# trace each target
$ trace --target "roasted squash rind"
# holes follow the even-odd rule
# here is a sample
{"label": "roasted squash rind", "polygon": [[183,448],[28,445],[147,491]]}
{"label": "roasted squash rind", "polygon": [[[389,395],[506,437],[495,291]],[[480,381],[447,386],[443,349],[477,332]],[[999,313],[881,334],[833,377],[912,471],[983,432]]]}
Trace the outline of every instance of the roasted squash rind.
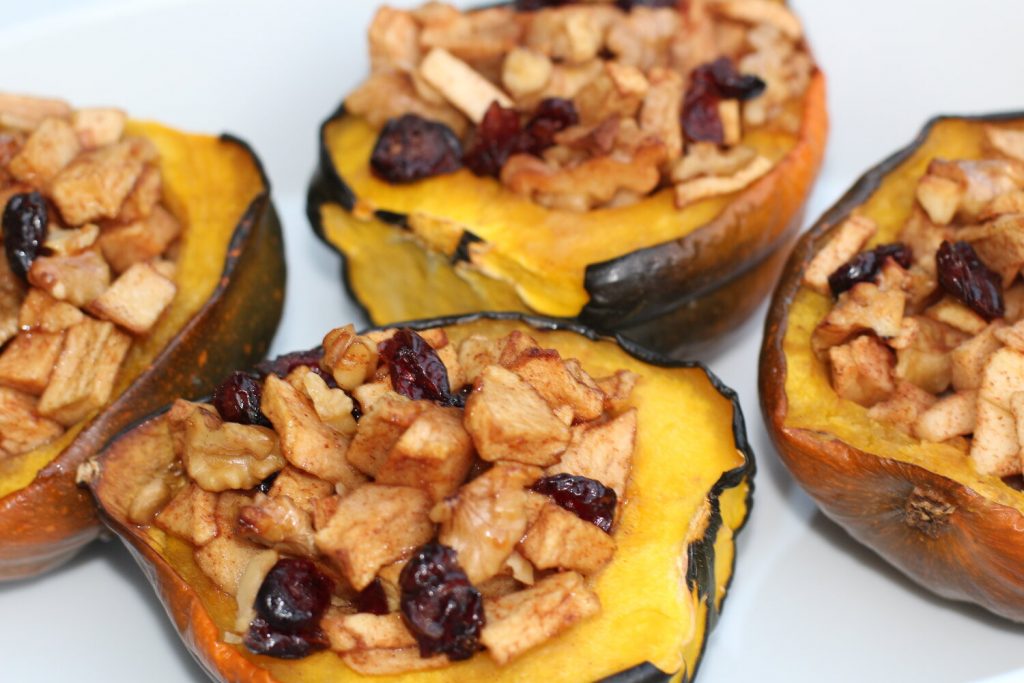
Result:
{"label": "roasted squash rind", "polygon": [[[615,584],[615,576],[635,577],[638,570],[627,560],[609,565],[598,584],[607,620],[584,624],[500,670],[485,656],[443,670],[414,675],[425,680],[518,676],[523,680],[601,678],[621,669],[610,681],[690,680],[695,672],[709,628],[716,621],[733,569],[734,534],[743,526],[749,512],[754,461],[735,394],[699,365],[666,360],[620,340],[620,347],[588,330],[556,321],[505,314],[479,315],[414,323],[416,329],[444,325],[452,338],[486,330],[497,336],[517,327],[537,336],[540,342],[579,358],[584,365],[605,372],[622,366],[646,372],[648,387],[635,390],[657,398],[664,391],[691,403],[683,419],[670,410],[657,414],[641,405],[642,426],[632,501],[620,522],[620,553],[634,541],[652,562],[648,570],[661,571],[663,561],[678,569],[680,560],[686,556],[685,591],[675,582],[666,605],[656,602],[663,591]],[[216,591],[191,560],[191,550],[183,543],[127,523],[125,515],[129,487],[133,438],[145,438],[146,430],[160,430],[162,422],[157,418],[116,440],[99,458],[91,486],[106,522],[126,543],[150,577],[188,647],[214,679],[229,681],[287,681],[329,676],[334,680],[361,680],[329,652],[294,663],[256,656],[221,641],[221,630],[234,619],[234,602]],[[696,454],[692,469],[662,467],[655,444],[684,442],[709,449]],[[644,501],[651,482],[669,481],[683,475],[703,482],[686,493],[659,489]],[[687,538],[679,546],[651,543],[669,527]],[[660,429],[680,430],[692,439],[661,439]],[[656,663],[676,674],[665,674],[636,652],[652,654]],[[686,520],[671,511],[688,510]],[[579,662],[578,667],[566,667],[566,661]],[[634,606],[653,600],[645,609]]]}
{"label": "roasted squash rind", "polygon": [[809,337],[815,321],[825,314],[830,303],[800,286],[804,269],[846,217],[859,208],[880,224],[875,242],[889,242],[912,208],[915,184],[932,157],[967,158],[980,155],[984,124],[1024,125],[1024,112],[976,116],[941,116],[931,120],[911,144],[868,171],[803,237],[790,258],[769,310],[760,363],[760,396],[766,424],[784,463],[828,517],[920,584],[944,597],[976,603],[1011,620],[1024,621],[1024,581],[1018,569],[1024,561],[1019,529],[1024,528],[1024,497],[997,478],[979,476],[967,461],[965,451],[948,444],[925,444],[868,419],[863,408],[839,400],[828,385],[822,363],[812,360]]}
{"label": "roasted squash rind", "polygon": [[[179,296],[148,339],[131,350],[126,366],[113,400],[102,412],[72,429],[55,443],[10,461],[0,468],[0,482],[7,491],[0,499],[0,580],[12,580],[40,574],[65,562],[97,535],[101,527],[89,495],[75,484],[76,468],[121,429],[178,395],[207,391],[231,368],[251,364],[264,355],[275,332],[282,311],[285,268],[281,227],[270,199],[269,184],[257,157],[244,141],[229,135],[214,137],[184,134],[154,123],[129,122],[129,132],[151,138],[161,150],[170,209],[194,223],[216,221],[221,229],[186,234],[186,239],[196,240],[192,249],[186,246],[180,260]],[[194,199],[210,192],[212,179],[221,204],[197,204]]]}

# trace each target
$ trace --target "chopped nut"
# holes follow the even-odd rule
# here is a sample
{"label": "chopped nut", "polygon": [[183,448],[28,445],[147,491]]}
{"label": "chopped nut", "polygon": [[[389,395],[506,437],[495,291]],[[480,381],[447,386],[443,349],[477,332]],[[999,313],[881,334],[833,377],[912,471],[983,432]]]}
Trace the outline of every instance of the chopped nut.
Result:
{"label": "chopped nut", "polygon": [[923,440],[934,442],[940,442],[959,436],[964,436],[974,432],[977,415],[977,391],[970,390],[955,393],[941,399],[921,414],[914,425],[914,433]]}
{"label": "chopped nut", "polygon": [[485,601],[486,624],[481,635],[481,641],[494,661],[501,665],[505,664],[522,653],[542,643],[577,623],[597,613],[601,609],[597,595],[586,586],[582,576],[574,572],[563,572],[545,578],[532,587],[495,600]]}
{"label": "chopped nut", "polygon": [[29,136],[21,150],[8,164],[8,170],[16,180],[42,187],[48,183],[78,155],[80,148],[75,132],[72,127],[66,120],[58,118],[46,118]]}
{"label": "chopped nut", "polygon": [[699,178],[681,183],[676,185],[676,208],[683,208],[692,203],[714,196],[732,193],[747,187],[768,173],[775,166],[770,160],[762,156],[757,156],[753,161],[729,177],[711,177]]}
{"label": "chopped nut", "polygon": [[170,501],[155,517],[154,524],[167,533],[187,541],[194,546],[204,546],[218,536],[218,528],[216,518],[217,494],[202,489],[194,483],[190,483],[176,493]]}
{"label": "chopped nut", "polygon": [[137,335],[142,335],[149,332],[174,298],[177,288],[175,284],[161,275],[149,264],[137,263],[124,272],[107,290],[89,305],[89,310],[97,316],[111,321]]}
{"label": "chopped nut", "polygon": [[895,386],[893,369],[894,363],[891,352],[875,337],[866,335],[858,337],[848,344],[830,348],[828,354],[831,370],[832,385],[840,397],[868,407],[885,400],[894,392]]}
{"label": "chopped nut", "polygon": [[317,414],[321,421],[343,434],[350,437],[356,432],[357,424],[353,415],[354,404],[351,398],[342,390],[329,388],[325,380],[315,373],[307,369],[303,379],[303,393],[310,399]]}
{"label": "chopped nut", "polygon": [[215,492],[233,489],[246,489],[255,486],[268,476],[284,467],[285,461],[280,452],[277,436],[273,431],[262,427],[225,422],[210,407],[178,399],[167,416],[175,439],[175,451],[184,463],[190,477],[205,490]]}
{"label": "chopped nut", "polygon": [[829,241],[814,257],[804,273],[803,284],[821,294],[828,296],[831,292],[828,282],[828,277],[862,250],[864,246],[877,232],[877,225],[872,219],[858,215],[854,215],[844,221]]}
{"label": "chopped nut", "polygon": [[663,68],[656,68],[649,73],[650,87],[646,92],[640,111],[639,122],[641,131],[657,138],[666,146],[667,163],[674,164],[682,155],[682,131],[679,125],[684,91],[683,78],[678,72]]}
{"label": "chopped nut", "polygon": [[238,515],[238,533],[243,537],[274,549],[294,555],[310,557],[316,557],[313,525],[310,513],[289,497],[280,495],[271,497],[263,494],[258,494],[251,504],[241,508]]}
{"label": "chopped nut", "polygon": [[484,114],[493,102],[497,102],[504,107],[511,108],[514,104],[511,99],[464,62],[442,48],[434,48],[428,53],[419,66],[420,73],[426,81],[444,95],[447,100],[460,110],[473,122],[479,124],[483,119]]}
{"label": "chopped nut", "polygon": [[729,176],[734,174],[751,163],[758,154],[753,148],[744,146],[735,146],[727,150],[723,150],[713,143],[699,142],[688,144],[686,153],[674,168],[671,177],[673,181],[681,182],[702,176]]}
{"label": "chopped nut", "polygon": [[28,280],[31,285],[42,290],[58,300],[67,301],[80,308],[86,307],[106,290],[110,282],[110,270],[106,262],[96,249],[91,249],[72,256],[40,256],[33,261],[28,273]]}
{"label": "chopped nut", "polygon": [[436,502],[455,492],[468,473],[473,459],[473,443],[462,423],[462,414],[460,410],[427,405],[395,442],[377,472],[376,481],[383,484],[405,485],[425,489]]}
{"label": "chopped nut", "polygon": [[526,48],[517,47],[507,54],[503,63],[502,82],[507,90],[513,97],[518,98],[541,90],[547,85],[551,78],[553,70],[552,62],[547,56]]}
{"label": "chopped nut", "polygon": [[354,327],[349,325],[344,327],[335,329],[328,333],[323,340],[324,353],[322,364],[332,375],[339,387],[349,392],[372,378],[378,364],[378,354],[377,345],[368,338],[356,335]]}
{"label": "chopped nut", "polygon": [[443,508],[434,515],[443,517],[439,540],[442,544],[452,547],[458,553],[459,563],[472,584],[478,584],[498,574],[528,527],[526,487],[538,479],[543,474],[539,469],[517,464],[499,464],[462,486],[454,499],[441,504]]}
{"label": "chopped nut", "polygon": [[774,27],[791,40],[798,40],[803,34],[803,29],[797,17],[783,4],[769,0],[718,0],[711,5],[711,10],[729,19],[753,25],[768,24]]}
{"label": "chopped nut", "polygon": [[70,426],[85,418],[107,403],[112,393],[115,380],[123,360],[131,344],[131,338],[118,331],[111,323],[98,321],[86,317],[79,323],[67,329],[62,349],[46,389],[40,399],[38,409],[40,414],[53,419],[66,426]]}
{"label": "chopped nut", "polygon": [[420,58],[419,37],[419,28],[413,17],[409,12],[384,6],[377,10],[368,32],[371,66],[373,71],[397,69],[404,71],[414,71]]}
{"label": "chopped nut", "polygon": [[568,427],[553,414],[549,406],[536,390],[515,374],[498,366],[490,366],[483,371],[473,393],[467,401],[465,412],[465,423],[481,458],[488,461],[509,460],[543,467],[554,464],[568,444],[570,436]]}
{"label": "chopped nut", "polygon": [[285,457],[291,464],[320,478],[343,486],[347,490],[355,489],[366,480],[345,458],[349,443],[347,437],[320,421],[311,403],[287,382],[271,374],[265,380],[262,401],[262,410],[273,425],[281,441],[281,448]]}
{"label": "chopped nut", "polygon": [[82,148],[87,150],[93,149],[118,142],[122,135],[127,117],[123,111],[111,108],[86,108],[75,110],[71,115],[71,125],[75,132]]}
{"label": "chopped nut", "polygon": [[519,544],[520,553],[538,569],[560,569],[577,571],[586,576],[595,573],[612,560],[616,546],[612,537],[593,524],[564,509],[548,501]]}
{"label": "chopped nut", "polygon": [[341,499],[336,512],[326,527],[316,534],[316,545],[322,553],[332,559],[356,590],[361,590],[371,583],[380,568],[407,556],[417,547],[430,540],[435,532],[429,515],[432,502],[426,492],[415,488],[374,484],[366,484]]}
{"label": "chopped nut", "polygon": [[54,366],[62,348],[64,336],[62,332],[53,333],[39,332],[22,332],[7,344],[0,355],[0,384],[37,396],[41,395],[48,384]]}
{"label": "chopped nut", "polygon": [[35,449],[60,436],[64,431],[60,424],[39,415],[36,408],[36,398],[10,388],[0,387],[0,450],[13,454],[24,453]]}

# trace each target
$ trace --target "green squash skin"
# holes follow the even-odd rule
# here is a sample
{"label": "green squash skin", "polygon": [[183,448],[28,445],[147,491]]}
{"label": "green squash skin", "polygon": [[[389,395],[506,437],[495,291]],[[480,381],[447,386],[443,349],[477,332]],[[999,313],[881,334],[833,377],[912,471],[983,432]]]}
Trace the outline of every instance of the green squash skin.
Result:
{"label": "green squash skin", "polygon": [[[744,519],[734,532],[737,536],[745,526],[752,509],[756,460],[748,438],[744,419],[737,394],[700,362],[675,360],[651,351],[631,340],[621,337],[612,337],[615,342],[630,355],[650,365],[668,368],[695,368],[705,373],[713,388],[731,404],[733,410],[732,431],[737,450],[743,455],[744,464],[723,474],[709,492],[710,514],[703,537],[688,547],[687,586],[706,601],[708,612],[697,661],[698,667],[706,648],[708,636],[720,617],[726,599],[719,601],[716,594],[715,577],[716,560],[714,547],[717,534],[723,524],[719,503],[721,493],[747,482],[748,488],[744,505]],[[363,332],[399,327],[406,327],[417,330],[451,326],[484,320],[521,322],[542,331],[566,331],[578,334],[592,341],[609,340],[608,336],[600,334],[580,324],[558,319],[512,313],[479,313],[467,315],[422,320],[370,328]],[[646,662],[615,675],[602,679],[601,683],[663,683],[671,680],[676,674],[664,672]],[[148,569],[146,560],[128,539],[128,533],[121,523],[106,512],[93,489],[102,520],[121,539],[155,588],[159,588],[155,572]],[[167,411],[168,406],[136,421],[111,439],[111,443],[124,434]],[[217,672],[208,670],[207,664],[190,648],[197,662],[216,680]],[[693,672],[684,672],[682,681],[692,681],[697,672],[696,666]],[[735,552],[729,582],[727,589],[735,575]],[[193,400],[204,401],[208,397],[200,397]]]}

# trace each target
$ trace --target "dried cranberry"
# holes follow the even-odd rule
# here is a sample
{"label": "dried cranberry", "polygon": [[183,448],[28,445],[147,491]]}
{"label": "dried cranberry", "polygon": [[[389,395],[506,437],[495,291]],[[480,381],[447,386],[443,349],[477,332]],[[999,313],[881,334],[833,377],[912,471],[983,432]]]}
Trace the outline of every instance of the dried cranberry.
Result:
{"label": "dried cranberry", "polygon": [[474,144],[465,154],[464,163],[475,175],[498,177],[502,168],[510,156],[515,152],[520,140],[521,127],[518,113],[513,109],[503,107],[496,101],[490,105],[476,131],[476,139]]}
{"label": "dried cranberry", "polygon": [[260,377],[265,377],[271,374],[284,378],[298,367],[307,366],[323,377],[329,376],[320,369],[319,363],[323,356],[323,347],[316,347],[306,351],[293,352],[281,355],[275,358],[262,361],[254,367]]}
{"label": "dried cranberry", "polygon": [[231,376],[216,388],[213,394],[212,402],[217,411],[225,421],[248,425],[271,426],[269,420],[261,413],[262,381],[250,374],[242,372],[234,372]]}
{"label": "dried cranberry", "polygon": [[371,583],[358,593],[355,601],[356,607],[359,612],[368,613],[378,615],[384,615],[389,613],[387,597],[382,583],[379,578],[375,578]]}
{"label": "dried cranberry", "polygon": [[4,209],[2,218],[3,240],[7,259],[11,269],[18,277],[25,279],[32,263],[41,252],[48,232],[48,210],[46,202],[39,192],[34,192],[16,194],[10,197]]}
{"label": "dried cranberry", "polygon": [[531,486],[531,490],[549,497],[559,506],[594,524],[606,532],[610,532],[614,517],[617,500],[616,492],[598,481],[582,476],[562,473],[540,479]]}
{"label": "dried cranberry", "polygon": [[407,328],[401,328],[390,338],[379,345],[380,357],[387,363],[393,387],[395,391],[413,400],[428,400],[448,405],[454,405],[454,398],[451,393],[447,369],[435,350],[416,332]]}
{"label": "dried cranberry", "polygon": [[405,623],[418,642],[421,656],[426,657],[443,653],[452,661],[468,659],[480,649],[479,637],[485,621],[482,596],[472,585],[457,561],[456,552],[452,548],[432,542],[418,548],[400,573],[400,606]]}
{"label": "dried cranberry", "polygon": [[902,268],[909,268],[912,262],[912,254],[909,247],[901,243],[892,243],[858,254],[830,274],[828,280],[832,295],[836,297],[861,282],[874,282],[877,277],[886,258],[893,258]]}
{"label": "dried cranberry", "polygon": [[246,647],[254,653],[284,659],[298,659],[328,648],[330,644],[326,635],[319,626],[296,632],[285,632],[275,629],[264,617],[258,616],[251,622],[243,641]]}
{"label": "dried cranberry", "polygon": [[536,155],[555,144],[554,138],[556,134],[579,123],[579,116],[576,107],[572,100],[560,98],[548,98],[541,101],[520,135],[522,139],[516,147]]}
{"label": "dried cranberry", "polygon": [[712,62],[701,65],[692,72],[683,105],[682,124],[687,139],[694,141],[706,141],[722,144],[724,140],[724,130],[718,109],[719,103],[724,99],[749,100],[761,94],[765,87],[765,82],[756,76],[739,74],[729,58],[723,57]]}
{"label": "dried cranberry", "polygon": [[1004,315],[1005,310],[1000,276],[985,265],[969,243],[962,241],[954,243],[944,241],[937,252],[936,259],[939,283],[942,289],[962,302],[987,320],[998,318]]}
{"label": "dried cranberry", "polygon": [[463,386],[460,390],[453,395],[449,405],[460,408],[465,408],[466,403],[473,390],[473,384],[468,384]]}
{"label": "dried cranberry", "polygon": [[267,575],[257,594],[255,606],[257,613],[274,629],[288,633],[293,633],[315,627],[329,605],[334,582],[319,570],[311,560],[298,558],[283,558],[277,562]]}
{"label": "dried cranberry", "polygon": [[414,114],[408,114],[389,120],[381,132],[371,156],[371,168],[377,176],[391,183],[407,183],[459,170],[461,166],[462,148],[459,139],[451,129],[442,123],[428,120]]}

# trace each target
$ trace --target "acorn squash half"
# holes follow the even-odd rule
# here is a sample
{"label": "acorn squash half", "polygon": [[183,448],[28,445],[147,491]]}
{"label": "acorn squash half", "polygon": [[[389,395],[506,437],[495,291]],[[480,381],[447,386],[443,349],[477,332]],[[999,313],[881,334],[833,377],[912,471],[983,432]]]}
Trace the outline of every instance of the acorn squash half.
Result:
{"label": "acorn squash half", "polygon": [[802,210],[822,160],[827,130],[824,75],[816,70],[803,97],[789,106],[802,123],[795,134],[776,129],[752,130],[743,140],[776,163],[773,170],[741,191],[702,200],[678,211],[669,187],[631,206],[582,212],[548,209],[510,191],[495,179],[478,177],[467,169],[407,185],[392,185],[373,176],[368,162],[378,134],[363,118],[348,114],[343,104],[320,128],[320,161],[308,192],[307,213],[315,232],[343,258],[343,278],[349,292],[372,324],[484,310],[508,310],[575,319],[606,334],[621,334],[661,352],[681,351],[731,330],[748,317],[767,294],[802,223]]}
{"label": "acorn squash half", "polygon": [[134,343],[121,369],[113,399],[101,411],[69,429],[58,441],[0,463],[0,580],[18,579],[41,573],[63,563],[97,535],[101,527],[89,495],[75,484],[76,468],[126,426],[182,394],[192,395],[209,391],[231,368],[252,363],[263,356],[275,332],[282,312],[285,267],[281,228],[270,198],[270,187],[258,158],[245,142],[233,137],[186,134],[156,123],[132,121],[126,126],[126,134],[146,137],[159,148],[164,203],[184,227],[176,279],[179,293],[147,338]]}
{"label": "acorn squash half", "polygon": [[932,158],[967,159],[982,157],[985,124],[1021,128],[1024,112],[973,117],[943,116],[930,121],[915,141],[866,173],[804,236],[792,254],[769,310],[760,362],[760,393],[765,422],[783,461],[827,516],[920,584],[946,598],[974,602],[1004,617],[1024,622],[1024,496],[997,477],[979,475],[970,464],[963,446],[923,442],[868,417],[866,408],[839,398],[830,385],[827,367],[812,352],[810,339],[813,329],[831,308],[832,301],[800,284],[807,265],[839,225],[855,210],[877,222],[879,229],[871,244],[892,242],[913,208],[916,185]]}
{"label": "acorn squash half", "polygon": [[[637,681],[692,680],[708,633],[718,617],[734,568],[734,536],[744,524],[750,509],[754,463],[736,396],[701,365],[664,359],[625,343],[599,337],[587,329],[554,321],[508,314],[485,314],[413,323],[413,329],[443,327],[454,342],[475,333],[498,339],[514,329],[525,330],[544,346],[580,360],[585,370],[602,375],[624,368],[641,376],[629,402],[639,410],[638,442],[625,507],[615,536],[619,551],[595,581],[603,611],[501,668],[484,654],[439,670],[407,674],[402,681],[507,680],[594,680]],[[187,647],[214,679],[224,681],[347,681],[364,680],[329,651],[290,661],[255,655],[241,646],[225,643],[223,633],[235,622],[235,600],[218,590],[194,563],[191,546],[156,529],[132,525],[125,516],[136,491],[162,466],[153,453],[166,452],[170,438],[162,416],[156,416],[114,440],[88,467],[91,488],[107,524],[122,538],[150,579]]]}

